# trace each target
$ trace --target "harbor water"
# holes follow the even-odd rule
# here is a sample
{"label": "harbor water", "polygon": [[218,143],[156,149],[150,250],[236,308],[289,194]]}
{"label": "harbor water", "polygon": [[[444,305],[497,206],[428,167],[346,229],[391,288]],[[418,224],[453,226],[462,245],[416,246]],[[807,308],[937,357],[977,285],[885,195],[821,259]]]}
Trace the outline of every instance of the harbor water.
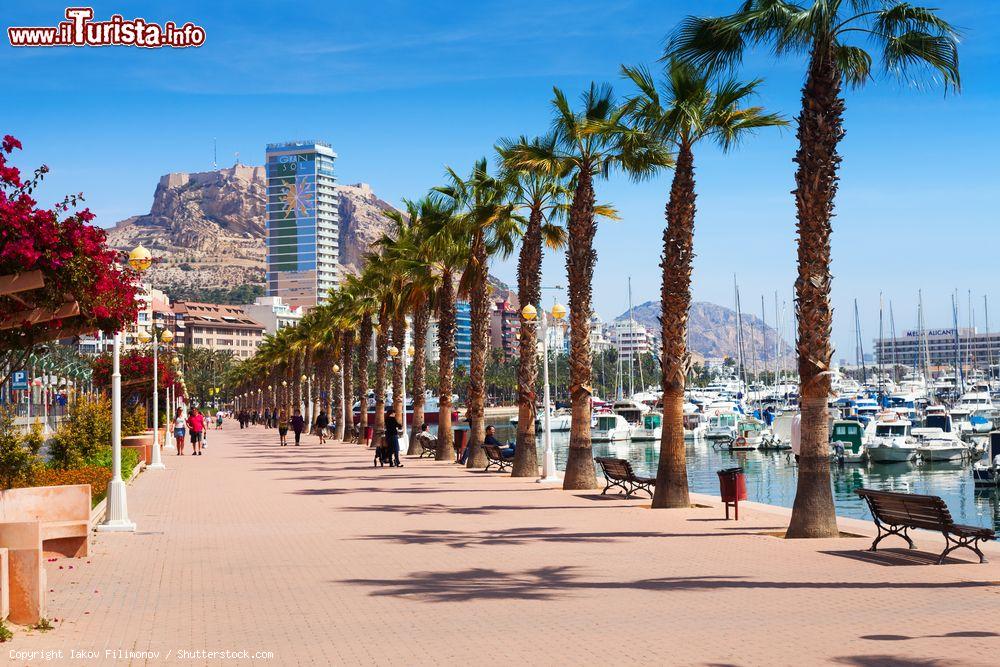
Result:
{"label": "harbor water", "polygon": [[[906,463],[832,466],[832,482],[837,514],[846,517],[871,519],[867,506],[854,492],[862,487],[875,489],[942,496],[956,522],[1000,529],[1000,490],[974,488],[970,461],[950,463],[924,463],[915,461]],[[794,457],[785,452],[731,451],[713,448],[710,440],[687,440],[687,457],[689,485],[693,492],[719,495],[718,470],[739,466],[745,470],[748,500],[790,508],[794,502],[797,474]],[[593,442],[593,456],[611,456],[629,460],[637,474],[655,476],[659,453],[659,442],[625,441],[612,443]],[[569,446],[569,433],[556,431],[552,436],[557,469],[564,470]],[[515,440],[515,428],[507,421],[496,421],[497,438],[503,442]],[[539,459],[543,450],[542,437],[538,437]]]}

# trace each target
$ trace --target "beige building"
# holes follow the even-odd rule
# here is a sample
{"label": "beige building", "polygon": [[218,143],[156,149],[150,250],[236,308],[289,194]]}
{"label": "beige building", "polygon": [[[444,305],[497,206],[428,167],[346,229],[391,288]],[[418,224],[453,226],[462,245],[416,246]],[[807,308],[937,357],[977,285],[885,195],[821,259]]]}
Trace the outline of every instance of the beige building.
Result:
{"label": "beige building", "polygon": [[236,359],[245,359],[254,355],[263,338],[265,327],[247,315],[241,306],[178,301],[174,303],[175,345],[220,351],[230,351]]}

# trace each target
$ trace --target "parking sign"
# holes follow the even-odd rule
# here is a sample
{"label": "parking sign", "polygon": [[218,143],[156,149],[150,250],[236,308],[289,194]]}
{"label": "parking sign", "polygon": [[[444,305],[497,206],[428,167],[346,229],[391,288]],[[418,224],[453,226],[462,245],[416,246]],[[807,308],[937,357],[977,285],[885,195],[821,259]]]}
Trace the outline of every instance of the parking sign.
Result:
{"label": "parking sign", "polygon": [[13,372],[11,381],[13,390],[28,390],[28,384],[27,371],[20,370]]}

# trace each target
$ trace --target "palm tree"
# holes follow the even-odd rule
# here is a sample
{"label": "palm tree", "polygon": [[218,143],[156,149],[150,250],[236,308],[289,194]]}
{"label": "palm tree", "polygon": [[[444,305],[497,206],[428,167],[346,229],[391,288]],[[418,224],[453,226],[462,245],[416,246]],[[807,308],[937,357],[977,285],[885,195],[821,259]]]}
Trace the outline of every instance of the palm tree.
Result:
{"label": "palm tree", "polygon": [[659,168],[672,163],[669,154],[658,141],[628,123],[627,109],[617,105],[610,86],[593,84],[582,96],[582,109],[574,112],[561,89],[554,88],[554,140],[551,145],[529,145],[514,147],[508,153],[508,166],[521,170],[540,171],[557,177],[564,174],[572,175],[575,186],[567,222],[568,248],[566,263],[569,297],[571,343],[569,360],[572,415],[569,451],[563,485],[563,489],[589,489],[597,487],[591,446],[592,372],[590,329],[593,272],[596,256],[593,246],[596,224],[594,179],[605,178],[616,168],[635,180],[650,176]]}
{"label": "palm tree", "polygon": [[[553,249],[561,248],[565,243],[565,230],[552,222],[564,213],[570,192],[561,176],[538,171],[520,171],[513,169],[510,178],[514,185],[514,204],[526,219],[518,261],[518,301],[521,306],[541,304],[541,276],[543,244]],[[518,417],[515,454],[511,475],[515,477],[532,477],[538,475],[538,465],[535,426],[536,418],[538,365],[536,324],[534,320],[522,320],[520,331],[518,372]],[[516,140],[504,139],[499,142],[498,151],[505,164],[516,159],[514,148],[534,145],[547,151],[553,151],[554,136],[529,140],[523,136]]]}
{"label": "palm tree", "polygon": [[439,421],[436,460],[449,460],[453,449],[452,414],[452,398],[456,352],[455,338],[456,328],[456,272],[467,263],[470,244],[464,228],[456,223],[453,207],[445,198],[439,197],[435,199],[436,214],[427,222],[427,235],[423,246],[433,273],[439,277],[436,298],[438,321],[437,341],[439,350]]}
{"label": "palm tree", "polygon": [[419,454],[420,445],[414,436],[425,419],[426,361],[425,350],[433,300],[439,286],[440,279],[428,258],[427,237],[430,227],[442,215],[437,199],[427,196],[418,201],[403,200],[405,212],[394,210],[385,213],[393,222],[396,234],[385,237],[379,242],[392,263],[400,281],[398,299],[401,309],[412,314],[413,326],[413,341],[415,352],[411,361],[413,370],[412,401],[412,423],[408,454]]}
{"label": "palm tree", "polygon": [[639,93],[629,101],[630,114],[637,123],[676,152],[676,162],[667,208],[663,241],[661,297],[661,375],[664,414],[657,479],[652,504],[653,508],[690,506],[683,427],[683,407],[688,358],[686,346],[688,311],[690,307],[695,211],[694,147],[703,140],[715,142],[726,152],[745,135],[759,128],[788,125],[780,116],[764,113],[762,107],[746,106],[746,101],[755,94],[761,80],[746,82],[726,79],[713,88],[710,76],[687,63],[671,61],[666,68],[666,77],[659,90],[649,71],[641,67],[622,67],[623,74],[637,86]]}
{"label": "palm tree", "polygon": [[467,416],[470,426],[468,467],[485,467],[486,459],[481,447],[485,436],[486,361],[489,348],[490,290],[489,279],[489,257],[495,254],[508,255],[513,250],[514,240],[520,233],[519,225],[512,214],[512,207],[509,201],[509,184],[489,174],[486,158],[482,158],[474,164],[470,177],[463,179],[453,169],[447,168],[448,185],[436,189],[453,204],[456,210],[455,222],[470,239],[469,257],[463,272],[460,288],[462,293],[469,295],[471,322],[471,348],[467,405]]}
{"label": "palm tree", "polygon": [[893,0],[815,0],[803,6],[785,0],[744,0],[736,13],[722,17],[685,19],[671,39],[666,54],[708,69],[738,65],[746,48],[767,44],[778,55],[808,52],[808,65],[798,120],[795,197],[798,225],[798,274],[795,285],[798,326],[798,366],[800,381],[801,433],[797,491],[787,536],[800,538],[838,536],[829,472],[827,403],[830,391],[832,309],[830,305],[830,239],[840,161],[838,146],[844,133],[842,84],[861,87],[873,77],[873,57],[865,47],[879,51],[884,71],[906,78],[914,66],[938,76],[945,89],[960,87],[956,30],[932,10]]}

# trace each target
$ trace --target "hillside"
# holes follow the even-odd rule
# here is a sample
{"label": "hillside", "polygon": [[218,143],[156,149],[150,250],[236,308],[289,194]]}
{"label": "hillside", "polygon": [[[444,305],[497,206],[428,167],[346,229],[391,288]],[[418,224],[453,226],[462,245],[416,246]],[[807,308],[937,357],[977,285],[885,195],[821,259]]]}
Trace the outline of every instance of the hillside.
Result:
{"label": "hillside", "polygon": [[[234,289],[243,286],[263,286],[265,281],[266,175],[263,167],[237,165],[209,172],[168,174],[161,177],[155,191],[149,213],[128,218],[108,230],[109,245],[128,251],[140,243],[151,249],[160,260],[150,275],[156,286],[170,292],[189,294],[201,291]],[[376,196],[368,184],[338,185],[339,196],[341,262],[351,271],[359,271],[362,255],[388,227],[382,212],[391,208],[390,204]]]}
{"label": "hillside", "polygon": [[[689,346],[692,351],[706,358],[737,357],[737,333],[736,312],[730,308],[706,302],[693,302],[689,311]],[[775,343],[778,338],[777,332],[754,315],[743,313],[744,352],[748,359],[769,360],[774,359]],[[658,337],[659,333],[660,302],[649,301],[633,307],[633,316],[636,322],[641,323]],[[781,339],[779,348],[782,356],[792,353],[790,347]],[[627,320],[630,315],[627,311],[614,320]]]}

